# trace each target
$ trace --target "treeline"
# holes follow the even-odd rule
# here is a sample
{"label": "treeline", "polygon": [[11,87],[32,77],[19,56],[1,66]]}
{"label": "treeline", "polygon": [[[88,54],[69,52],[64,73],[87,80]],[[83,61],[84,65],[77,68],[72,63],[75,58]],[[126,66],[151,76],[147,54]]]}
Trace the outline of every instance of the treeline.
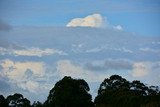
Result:
{"label": "treeline", "polygon": [[147,86],[141,82],[136,80],[131,82],[122,77],[118,75],[113,75],[109,78],[106,78],[100,85],[98,92],[98,94],[95,99],[93,103],[92,98],[92,97],[89,93],[90,88],[89,87],[86,81],[82,79],[74,79],[70,77],[65,76],[62,80],[58,81],[55,85],[50,91],[47,100],[43,103],[42,103],[38,101],[34,102],[31,106],[29,99],[23,97],[23,95],[17,93],[13,95],[9,95],[8,97],[4,98],[4,96],[0,94],[0,107],[160,107],[160,94],[159,87],[157,86]]}

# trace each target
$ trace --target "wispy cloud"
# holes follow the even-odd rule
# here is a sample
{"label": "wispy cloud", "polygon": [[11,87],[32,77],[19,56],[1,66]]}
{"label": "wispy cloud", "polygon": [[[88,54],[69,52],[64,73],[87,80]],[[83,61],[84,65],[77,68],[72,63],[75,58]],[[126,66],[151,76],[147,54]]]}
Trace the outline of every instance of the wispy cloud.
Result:
{"label": "wispy cloud", "polygon": [[86,50],[86,53],[95,53],[103,51],[108,51],[106,50],[111,51],[118,51],[128,53],[133,53],[133,51],[129,49],[128,49],[125,47],[120,47],[118,48],[105,46],[101,46],[99,47],[98,47]]}
{"label": "wispy cloud", "polygon": [[143,48],[138,49],[141,51],[148,52],[159,53],[160,55],[160,49],[154,49],[147,47]]}
{"label": "wispy cloud", "polygon": [[9,54],[17,56],[35,56],[40,57],[50,55],[56,54],[61,55],[66,55],[68,54],[64,52],[56,49],[46,48],[47,49],[42,49],[35,47],[33,47],[25,49],[9,49],[1,47],[0,46],[0,51],[1,55]]}
{"label": "wispy cloud", "polygon": [[113,26],[113,28],[119,30],[123,30],[123,27],[120,25],[116,25],[118,26]]}
{"label": "wispy cloud", "polygon": [[151,43],[154,45],[160,45],[160,41],[156,41]]}

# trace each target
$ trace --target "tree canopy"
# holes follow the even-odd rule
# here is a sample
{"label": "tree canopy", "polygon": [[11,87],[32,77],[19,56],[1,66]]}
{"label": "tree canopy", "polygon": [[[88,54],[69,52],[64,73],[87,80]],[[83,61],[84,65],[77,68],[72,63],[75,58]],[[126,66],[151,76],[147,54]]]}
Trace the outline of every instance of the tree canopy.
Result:
{"label": "tree canopy", "polygon": [[14,95],[10,95],[5,98],[3,95],[0,95],[0,107],[160,107],[160,91],[158,86],[149,86],[137,80],[135,80],[131,82],[122,77],[118,75],[113,75],[108,78],[104,79],[104,80],[100,85],[97,95],[93,104],[91,95],[89,93],[90,88],[86,81],[82,79],[74,79],[70,77],[66,76],[62,79],[58,81],[55,85],[50,91],[47,100],[43,103],[36,101],[31,105],[29,100],[26,98],[24,98],[22,94],[16,93]]}
{"label": "tree canopy", "polygon": [[159,107],[160,105],[160,98],[158,90],[158,87],[154,86],[149,86],[149,87],[145,85],[139,81],[137,80],[133,80],[135,81],[130,82],[118,75],[113,75],[109,78],[105,79],[104,80],[101,84],[99,88],[97,97],[95,99],[95,103],[96,107],[153,107]]}
{"label": "tree canopy", "polygon": [[30,107],[30,101],[26,98],[22,97],[24,96],[18,93],[13,94],[15,95],[9,95],[6,100],[7,100],[8,106],[15,107]]}
{"label": "tree canopy", "polygon": [[90,90],[88,85],[87,82],[86,82],[82,79],[72,79],[71,77],[67,77],[67,76],[62,79],[63,80],[58,81],[55,85],[50,91],[47,101],[45,103],[46,106],[53,107],[92,107],[93,105],[92,101],[91,96],[88,92]]}
{"label": "tree canopy", "polygon": [[4,96],[2,95],[0,95],[0,107],[8,107],[7,101],[6,100]]}

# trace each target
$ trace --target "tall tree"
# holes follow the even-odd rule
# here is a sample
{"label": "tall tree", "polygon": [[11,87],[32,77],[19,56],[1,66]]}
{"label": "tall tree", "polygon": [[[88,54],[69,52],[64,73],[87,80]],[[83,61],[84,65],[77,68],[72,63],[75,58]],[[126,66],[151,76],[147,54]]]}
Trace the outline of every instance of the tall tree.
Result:
{"label": "tall tree", "polygon": [[73,79],[70,77],[65,76],[62,80],[58,81],[55,85],[50,91],[48,98],[44,104],[45,106],[50,107],[92,107],[93,105],[92,101],[91,96],[88,92],[90,90],[88,84],[82,79]]}
{"label": "tall tree", "polygon": [[[95,103],[96,105],[111,106],[111,105],[114,106],[112,105],[116,106],[120,106],[121,105],[116,105],[115,101],[116,102],[122,102],[119,100],[121,100],[120,98],[127,94],[128,94],[128,89],[129,91],[130,87],[129,81],[128,81],[120,76],[118,75],[113,75],[109,78],[107,78],[101,83],[99,88],[97,97],[95,99]],[[118,96],[120,97],[117,97]],[[125,100],[124,101],[125,103]]]}
{"label": "tall tree", "polygon": [[8,106],[13,107],[30,107],[30,101],[26,98],[22,97],[24,96],[18,93],[13,94],[15,95],[9,95],[6,100],[7,100]]}
{"label": "tall tree", "polygon": [[102,91],[110,90],[125,89],[125,90],[129,89],[129,82],[125,79],[118,75],[112,75],[111,77],[104,80],[101,84],[98,91],[98,94],[102,94],[104,92]]}
{"label": "tall tree", "polygon": [[130,82],[130,87],[131,85],[130,90],[132,90],[133,93],[138,95],[145,96],[148,94],[148,87],[144,85],[144,84],[137,80],[134,80],[134,82],[133,80],[131,84]]}
{"label": "tall tree", "polygon": [[135,80],[132,82],[130,82],[118,75],[112,75],[111,77],[104,80],[101,84],[99,88],[97,97],[95,99],[95,103],[96,107],[160,107],[160,101],[159,88],[156,86],[149,86],[149,87],[137,80]]}
{"label": "tall tree", "polygon": [[34,101],[34,104],[33,102],[32,107],[43,107],[43,104],[42,103],[38,101]]}
{"label": "tall tree", "polygon": [[0,95],[0,107],[8,107],[7,101],[6,100],[4,96],[2,95]]}

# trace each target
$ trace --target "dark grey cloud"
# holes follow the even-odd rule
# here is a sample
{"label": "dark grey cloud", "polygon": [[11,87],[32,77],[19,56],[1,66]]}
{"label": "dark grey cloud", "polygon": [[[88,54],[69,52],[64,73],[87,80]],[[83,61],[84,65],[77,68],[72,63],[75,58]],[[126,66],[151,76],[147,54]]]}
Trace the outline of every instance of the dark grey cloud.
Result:
{"label": "dark grey cloud", "polygon": [[105,61],[105,62],[104,66],[109,69],[131,69],[132,67],[132,63],[130,61],[126,60],[109,60]]}
{"label": "dark grey cloud", "polygon": [[5,22],[1,20],[0,21],[0,31],[7,31],[11,30],[12,27],[8,24]]}
{"label": "dark grey cloud", "polygon": [[100,65],[99,63],[98,65],[93,63],[89,63],[85,64],[85,68],[92,71],[103,71],[112,69],[115,70],[128,70],[132,69],[132,62],[128,60],[122,60],[124,59],[116,60],[112,60],[110,59],[105,61]]}
{"label": "dark grey cloud", "polygon": [[92,71],[102,71],[106,70],[105,66],[103,65],[95,65],[91,63],[87,63],[86,65],[85,63],[85,69]]}

